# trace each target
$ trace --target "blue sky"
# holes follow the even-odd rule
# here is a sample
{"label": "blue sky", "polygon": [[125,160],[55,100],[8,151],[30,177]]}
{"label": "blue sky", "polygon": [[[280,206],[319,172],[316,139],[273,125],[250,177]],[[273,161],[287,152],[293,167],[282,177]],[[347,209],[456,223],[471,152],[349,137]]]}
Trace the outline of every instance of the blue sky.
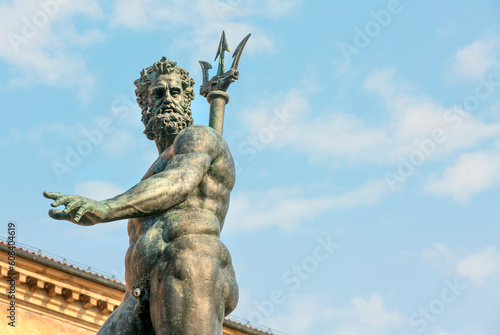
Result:
{"label": "blue sky", "polygon": [[[198,60],[212,61],[223,28],[232,51],[245,35],[252,32],[240,62],[240,79],[230,87],[223,132],[239,169],[222,238],[232,253],[240,287],[240,303],[232,315],[292,334],[377,335],[498,335],[500,303],[500,256],[498,199],[500,194],[500,4],[494,0],[464,1],[382,1],[328,2],[237,0],[197,0],[193,1],[115,0],[104,3],[93,0],[0,0],[0,100],[2,116],[0,143],[2,182],[0,217],[7,234],[7,221],[16,221],[18,241],[123,277],[123,261],[128,242],[125,221],[86,228],[48,218],[49,201],[40,195],[46,190],[106,199],[127,190],[138,182],[157,155],[155,145],[145,137],[132,86],[141,69],[166,56],[188,70],[199,86],[202,78]],[[196,124],[208,124],[208,102],[198,95],[192,106]]]}

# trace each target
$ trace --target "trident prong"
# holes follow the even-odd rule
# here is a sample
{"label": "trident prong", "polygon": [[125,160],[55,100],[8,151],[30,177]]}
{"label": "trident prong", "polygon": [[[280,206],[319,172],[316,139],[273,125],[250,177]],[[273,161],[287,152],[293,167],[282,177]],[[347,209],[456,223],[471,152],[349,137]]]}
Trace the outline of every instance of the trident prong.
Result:
{"label": "trident prong", "polygon": [[212,67],[211,64],[205,61],[199,61],[200,64],[202,68],[203,76],[203,85],[205,85],[209,80],[209,69],[213,68]]}
{"label": "trident prong", "polygon": [[219,61],[217,75],[221,75],[225,72],[224,65],[224,53],[225,51],[230,52],[230,51],[226,38],[225,33],[223,30],[221,37],[221,38],[216,55],[214,61],[219,57]]}
{"label": "trident prong", "polygon": [[230,51],[227,42],[224,31],[223,30],[215,59],[216,61],[219,56],[219,64],[217,74],[208,81],[208,70],[213,67],[207,62],[203,61],[199,62],[202,68],[203,74],[203,84],[200,88],[200,95],[204,96],[210,104],[209,126],[213,128],[221,134],[223,129],[223,123],[225,107],[229,100],[229,96],[226,92],[230,84],[239,78],[239,71],[237,70],[242,51],[251,34],[248,34],[240,43],[235,50],[233,57],[234,59],[230,70],[224,72],[224,51]]}
{"label": "trident prong", "polygon": [[234,51],[234,52],[232,56],[234,59],[232,64],[231,69],[236,70],[237,70],[239,63],[239,62],[243,49],[245,46],[248,40],[251,35],[251,33],[249,33],[239,44]]}
{"label": "trident prong", "polygon": [[242,52],[251,34],[248,34],[238,45],[233,54],[234,59],[230,70],[221,73],[224,69],[224,52],[229,50],[224,30],[218,47],[216,59],[219,57],[219,67],[216,75],[208,81],[208,71],[211,67],[209,63],[204,61],[199,61],[203,71],[203,84],[200,88],[200,95],[207,97],[210,92],[217,90],[225,92],[231,83],[238,79],[239,75],[238,67]]}

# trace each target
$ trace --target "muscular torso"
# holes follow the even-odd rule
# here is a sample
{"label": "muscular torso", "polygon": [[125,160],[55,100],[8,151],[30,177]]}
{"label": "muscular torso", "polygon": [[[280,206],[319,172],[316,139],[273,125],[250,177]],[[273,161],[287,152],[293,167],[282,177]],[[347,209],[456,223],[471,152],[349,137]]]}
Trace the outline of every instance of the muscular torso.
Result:
{"label": "muscular torso", "polygon": [[[200,182],[188,196],[186,200],[172,207],[161,213],[144,217],[130,219],[128,225],[130,244],[125,263],[126,269],[126,282],[129,289],[143,278],[148,275],[153,267],[160,261],[169,261],[170,256],[168,251],[169,245],[173,245],[175,241],[186,238],[191,240],[202,239],[212,236],[218,239],[228,209],[230,192],[234,185],[235,177],[234,162],[225,142],[219,135],[216,144],[218,148],[208,169],[204,174]],[[163,151],[142,179],[144,180],[169,168],[167,163],[176,155],[172,146]],[[184,131],[206,131],[205,126],[192,126]],[[188,145],[179,142],[178,145]]]}

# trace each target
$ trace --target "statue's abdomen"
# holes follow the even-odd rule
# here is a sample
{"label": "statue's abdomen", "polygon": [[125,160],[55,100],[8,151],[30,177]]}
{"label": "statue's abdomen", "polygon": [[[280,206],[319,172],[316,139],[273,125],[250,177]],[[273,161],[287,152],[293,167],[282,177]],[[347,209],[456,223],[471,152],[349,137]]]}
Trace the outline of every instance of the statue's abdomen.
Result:
{"label": "statue's abdomen", "polygon": [[131,242],[126,255],[125,268],[125,276],[127,287],[129,290],[144,277],[148,275],[151,270],[159,260],[166,245],[162,238],[162,232],[165,221],[164,214],[137,219],[131,219],[128,225],[132,224],[138,232],[131,236]]}
{"label": "statue's abdomen", "polygon": [[[128,223],[133,225],[131,233],[131,243],[127,252],[125,265],[126,269],[126,282],[129,289],[149,274],[156,264],[161,261],[169,263],[175,256],[176,249],[183,249],[187,236],[190,244],[198,239],[198,235],[205,243],[194,243],[202,249],[212,249],[209,254],[213,253],[216,258],[225,248],[219,239],[220,231],[219,219],[209,210],[184,209],[170,210],[162,214],[138,219],[133,219]],[[210,243],[206,244],[206,237],[210,237]],[[227,257],[222,257],[225,264]]]}

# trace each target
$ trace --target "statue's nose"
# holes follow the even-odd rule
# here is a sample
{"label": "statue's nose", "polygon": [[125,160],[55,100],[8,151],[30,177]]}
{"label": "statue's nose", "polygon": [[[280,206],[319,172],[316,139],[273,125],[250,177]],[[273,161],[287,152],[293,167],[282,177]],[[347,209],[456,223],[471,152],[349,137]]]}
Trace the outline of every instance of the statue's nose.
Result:
{"label": "statue's nose", "polygon": [[172,95],[171,95],[169,90],[167,89],[165,93],[165,100],[168,102],[173,102],[173,100]]}

